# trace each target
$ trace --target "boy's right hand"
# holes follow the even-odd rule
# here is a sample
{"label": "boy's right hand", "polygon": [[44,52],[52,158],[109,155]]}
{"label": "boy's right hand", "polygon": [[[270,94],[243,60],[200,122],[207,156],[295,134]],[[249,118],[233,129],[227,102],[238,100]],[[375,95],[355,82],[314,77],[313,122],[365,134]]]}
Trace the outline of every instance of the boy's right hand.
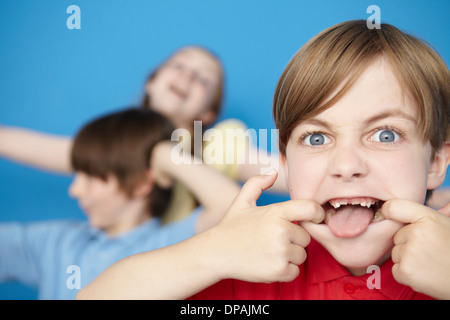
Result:
{"label": "boy's right hand", "polygon": [[299,265],[305,261],[306,257],[305,247],[310,243],[310,236],[305,229],[293,222],[298,221],[311,221],[319,224],[324,218],[324,210],[317,202],[306,200],[294,200],[257,207],[256,202],[263,190],[268,189],[275,181],[277,177],[277,172],[270,175],[256,176],[247,181],[231,206],[225,218],[215,227],[211,229],[213,239],[223,239],[215,243],[217,258],[220,262],[216,270],[220,270],[222,279],[231,278],[254,282],[260,282],[291,281],[299,275]]}

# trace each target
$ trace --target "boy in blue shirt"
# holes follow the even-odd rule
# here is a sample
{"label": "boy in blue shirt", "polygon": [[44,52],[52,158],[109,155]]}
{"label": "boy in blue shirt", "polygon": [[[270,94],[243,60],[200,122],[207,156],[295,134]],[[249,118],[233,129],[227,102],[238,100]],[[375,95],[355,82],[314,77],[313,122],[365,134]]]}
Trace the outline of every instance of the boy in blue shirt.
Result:
{"label": "boy in blue shirt", "polygon": [[[32,223],[0,223],[0,281],[18,281],[39,288],[39,299],[73,299],[79,290],[91,281],[110,265],[126,256],[170,245],[186,239],[218,222],[239,190],[236,184],[213,169],[205,165],[175,165],[170,160],[172,145],[168,141],[174,128],[169,121],[155,112],[136,109],[129,109],[101,117],[87,124],[77,135],[72,148],[71,161],[76,174],[69,190],[70,195],[77,198],[80,206],[86,214],[88,221],[48,221]],[[181,221],[163,225],[160,220],[169,202],[172,179],[180,180],[199,198],[200,205],[190,216]]]}

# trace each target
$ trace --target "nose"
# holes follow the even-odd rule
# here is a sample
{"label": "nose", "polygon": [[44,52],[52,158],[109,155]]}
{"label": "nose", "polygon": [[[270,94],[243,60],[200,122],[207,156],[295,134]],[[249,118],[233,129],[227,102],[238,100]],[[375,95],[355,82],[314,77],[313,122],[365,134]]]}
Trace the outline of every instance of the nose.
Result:
{"label": "nose", "polygon": [[181,83],[186,86],[187,86],[194,80],[196,76],[196,72],[195,71],[188,68],[184,68],[181,70],[179,70],[179,75],[180,83]]}
{"label": "nose", "polygon": [[361,149],[358,145],[349,143],[345,145],[336,146],[332,156],[331,157],[331,161],[330,172],[333,177],[344,182],[350,182],[355,180],[360,179],[366,176],[368,172],[368,167]]}
{"label": "nose", "polygon": [[79,198],[83,189],[82,187],[83,179],[81,175],[80,174],[76,174],[72,182],[69,187],[68,191],[69,195],[73,198]]}

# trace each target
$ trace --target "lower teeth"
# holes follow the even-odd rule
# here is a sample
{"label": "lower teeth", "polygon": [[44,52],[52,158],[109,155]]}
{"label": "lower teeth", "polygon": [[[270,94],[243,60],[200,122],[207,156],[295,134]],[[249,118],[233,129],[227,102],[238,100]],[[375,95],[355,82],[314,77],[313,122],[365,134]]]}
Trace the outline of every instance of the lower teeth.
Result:
{"label": "lower teeth", "polygon": [[376,222],[380,221],[385,220],[384,216],[382,215],[380,211],[377,211],[372,220],[372,222]]}

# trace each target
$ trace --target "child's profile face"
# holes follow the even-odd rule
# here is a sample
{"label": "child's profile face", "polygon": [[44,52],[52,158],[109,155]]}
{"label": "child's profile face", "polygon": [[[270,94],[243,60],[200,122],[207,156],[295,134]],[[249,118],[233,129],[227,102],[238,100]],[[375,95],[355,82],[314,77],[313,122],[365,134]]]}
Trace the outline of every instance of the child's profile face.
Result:
{"label": "child's profile face", "polygon": [[164,65],[160,67],[155,76],[147,85],[146,89],[151,98],[152,108],[156,111],[160,112],[166,116],[179,127],[183,127],[188,123],[192,126],[192,120],[202,120],[207,122],[215,119],[201,119],[208,113],[211,102],[218,89],[221,75],[221,67],[215,59],[200,48],[190,47],[180,51],[170,58]]}
{"label": "child's profile face", "polygon": [[69,188],[69,194],[78,200],[79,205],[86,215],[91,226],[103,230],[111,235],[121,232],[122,225],[130,218],[131,213],[127,212],[128,207],[131,202],[124,191],[120,187],[117,179],[114,175],[109,175],[106,181],[97,177],[91,176],[81,172],[77,172],[74,179]]}
{"label": "child's profile face", "polygon": [[357,269],[384,262],[389,257],[393,237],[402,225],[391,220],[373,221],[379,218],[375,211],[387,200],[397,198],[423,203],[428,186],[427,177],[431,162],[431,147],[429,142],[424,142],[416,122],[418,115],[416,104],[406,91],[402,91],[401,86],[388,64],[380,59],[371,64],[344,97],[331,107],[323,112],[298,124],[292,132],[286,146],[286,159],[287,183],[292,199],[310,199],[318,202],[323,206],[327,214],[326,222],[319,224],[304,221],[301,225],[343,265],[357,273]]}

